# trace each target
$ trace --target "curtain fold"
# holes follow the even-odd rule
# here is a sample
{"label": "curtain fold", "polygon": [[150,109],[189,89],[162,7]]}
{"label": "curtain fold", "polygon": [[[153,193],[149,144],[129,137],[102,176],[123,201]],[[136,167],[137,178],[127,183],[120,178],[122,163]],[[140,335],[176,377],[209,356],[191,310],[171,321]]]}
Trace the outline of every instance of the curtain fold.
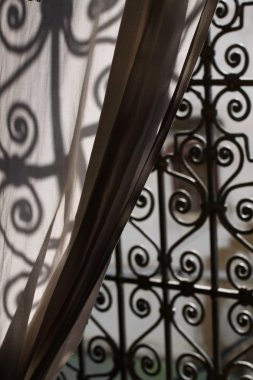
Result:
{"label": "curtain fold", "polygon": [[[154,164],[175,116],[206,37],[218,0],[127,0],[122,20],[100,120],[70,240],[64,250],[61,260],[53,273],[32,319],[28,324],[32,306],[35,289],[54,224],[54,218],[48,229],[47,235],[23,293],[0,350],[0,373],[3,380],[12,378],[29,380],[52,379],[74,349],[86,324],[93,304],[94,304],[113,249],[129,217],[140,192]],[[94,22],[92,35],[89,46],[88,72],[92,62],[101,4],[96,13],[98,20]],[[74,165],[77,159],[75,155],[79,134],[77,129],[70,152],[74,155]],[[81,93],[81,114],[87,88],[87,81],[85,77]],[[56,209],[56,215],[63,198],[68,196],[70,182],[66,182],[66,187]],[[18,345],[14,334],[17,330],[20,334]],[[4,366],[14,356],[14,365]],[[19,315],[26,313],[21,326]],[[70,176],[74,168],[70,165],[67,171]]]}

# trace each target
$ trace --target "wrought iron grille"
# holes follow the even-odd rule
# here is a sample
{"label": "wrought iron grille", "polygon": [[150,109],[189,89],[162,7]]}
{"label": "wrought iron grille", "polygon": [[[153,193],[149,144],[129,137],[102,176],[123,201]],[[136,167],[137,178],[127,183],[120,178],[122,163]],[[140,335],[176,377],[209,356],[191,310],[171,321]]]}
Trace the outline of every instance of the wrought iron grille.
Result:
{"label": "wrought iron grille", "polygon": [[175,380],[212,379],[253,379],[253,257],[253,218],[252,131],[253,60],[252,37],[253,2],[241,0],[220,0],[210,33],[179,111],[172,132],[168,137],[160,157],[139,200],[113,256],[112,262],[99,296],[83,342],[79,347],[78,352],[58,378],[138,380],[151,379]]}

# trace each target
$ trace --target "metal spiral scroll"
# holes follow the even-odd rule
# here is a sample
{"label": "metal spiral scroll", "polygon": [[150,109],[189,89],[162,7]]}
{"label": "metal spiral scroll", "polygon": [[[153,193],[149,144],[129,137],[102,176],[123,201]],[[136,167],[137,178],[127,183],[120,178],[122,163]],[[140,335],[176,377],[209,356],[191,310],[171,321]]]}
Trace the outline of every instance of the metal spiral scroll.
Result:
{"label": "metal spiral scroll", "polygon": [[105,283],[103,283],[100,290],[95,306],[96,309],[101,312],[107,312],[112,306],[113,300],[112,295],[108,287]]}
{"label": "metal spiral scroll", "polygon": [[[179,356],[176,361],[176,370],[180,379],[185,380],[198,380],[204,371],[207,375],[213,372],[213,365],[211,359],[207,354],[189,333],[186,332],[185,328],[178,323],[179,317],[178,313],[180,308],[181,310],[183,320],[189,325],[195,328],[202,325],[205,318],[205,311],[204,306],[200,299],[195,295],[192,290],[187,289],[187,283],[183,291],[183,294],[179,294],[174,297],[171,302],[171,306],[174,310],[172,323],[181,336],[187,341],[195,352],[189,352]],[[177,302],[184,300],[183,305],[177,306]],[[184,299],[183,295],[188,297]]]}
{"label": "metal spiral scroll", "polygon": [[[131,294],[129,302],[131,310],[135,316],[142,320],[146,321],[146,327],[143,333],[138,332],[137,338],[130,346],[128,350],[128,361],[133,364],[130,371],[132,377],[139,380],[146,376],[149,378],[155,378],[160,373],[162,365],[161,360],[157,351],[152,345],[144,343],[152,333],[159,326],[162,319],[160,312],[162,302],[160,297],[155,290],[151,289],[147,292],[143,292],[140,288],[136,287]],[[155,314],[154,320],[151,324],[150,317],[151,311]],[[138,361],[140,364],[140,370],[138,367]]]}
{"label": "metal spiral scroll", "polygon": [[[174,313],[173,317],[176,328],[182,332],[181,328],[178,324],[176,316],[176,312],[182,309],[181,312],[183,319],[188,325],[194,326],[198,326],[203,323],[205,316],[205,310],[203,304],[198,297],[193,294],[191,296],[191,290],[184,289],[183,294],[179,294],[174,297],[171,302],[172,308],[174,309]],[[185,301],[182,307],[179,302],[183,300]],[[186,295],[187,297],[185,300],[182,295]],[[177,303],[180,305],[177,307]]]}
{"label": "metal spiral scroll", "polygon": [[110,356],[109,352],[112,348],[112,347],[106,338],[107,337],[101,336],[97,336],[92,339],[91,339],[89,343],[87,352],[92,361],[98,364],[105,362],[106,358]]}
{"label": "metal spiral scroll", "polygon": [[189,222],[184,220],[181,215],[183,215],[191,211],[192,203],[191,196],[189,192],[182,189],[175,192],[172,196],[169,203],[169,209],[172,215],[174,220],[178,223],[185,226],[194,225],[196,221],[191,221]]}
{"label": "metal spiral scroll", "polygon": [[143,379],[143,376],[150,378],[155,378],[161,371],[162,366],[161,364],[161,360],[155,348],[150,345],[141,343],[143,344],[136,345],[133,350],[132,348],[130,351],[130,357],[135,357],[133,356],[139,357],[140,363],[141,371],[136,371],[138,370],[131,369],[130,373],[131,372],[134,378],[139,380]]}
{"label": "metal spiral scroll", "polygon": [[185,281],[189,283],[190,284],[197,283],[201,278],[203,274],[204,267],[203,262],[200,255],[197,251],[189,251],[191,250],[183,252],[180,256],[179,261],[179,266],[177,270],[178,271],[173,270],[172,265],[170,267],[174,277],[179,281]]}
{"label": "metal spiral scroll", "polygon": [[177,113],[177,119],[180,120],[184,120],[190,118],[192,114],[193,108],[192,104],[191,103],[188,99],[184,98],[181,103]]}
{"label": "metal spiral scroll", "polygon": [[242,255],[237,254],[229,259],[227,265],[227,275],[230,282],[233,286],[239,290],[243,288],[244,288],[244,284],[248,282],[247,281],[251,279],[253,271],[253,268],[251,263],[248,258]]}
{"label": "metal spiral scroll", "polygon": [[208,375],[208,369],[209,369],[205,362],[201,356],[195,353],[187,353],[182,355],[177,359],[176,366],[177,375],[178,375],[180,379],[185,380],[197,380],[203,377],[203,369]]}
{"label": "metal spiral scroll", "polygon": [[[219,108],[219,104],[223,99],[227,101],[227,112],[232,121],[237,122],[241,122],[247,119],[250,113],[251,108],[251,104],[250,99],[248,95],[242,88],[236,87],[237,86],[236,82],[236,78],[232,77],[228,77],[228,86],[235,86],[235,97],[232,99],[230,99],[230,91],[229,87],[224,89],[216,95],[213,103],[215,107]],[[216,124],[218,129],[226,133],[221,125],[216,120]],[[222,107],[224,113],[224,108],[222,105]]]}
{"label": "metal spiral scroll", "polygon": [[131,248],[129,252],[128,257],[129,266],[134,274],[138,276],[142,274],[143,273],[143,269],[148,268],[150,262],[150,258],[149,253],[145,247],[143,246],[138,246],[136,245]]}
{"label": "metal spiral scroll", "polygon": [[225,0],[221,0],[218,4],[215,14],[214,18],[213,23],[216,27],[224,31],[224,27],[228,28],[233,26],[233,25],[236,20],[238,14],[239,6],[238,0],[233,0],[229,2]]}
{"label": "metal spiral scroll", "polygon": [[189,191],[182,188],[175,191],[171,196],[169,202],[169,210],[172,217],[178,224],[187,227],[195,227],[200,225],[204,223],[205,217],[205,213],[204,209],[201,209],[202,199],[203,199],[200,193],[197,188],[194,188],[194,184],[190,183],[190,187],[191,187],[195,194],[196,192],[199,199],[199,211],[191,214],[190,213],[193,209],[192,195]]}
{"label": "metal spiral scroll", "polygon": [[236,360],[225,367],[224,375],[226,379],[231,380],[237,376],[238,380],[253,380],[253,367],[252,363],[249,362],[244,360]]}
{"label": "metal spiral scroll", "polygon": [[237,214],[238,216],[242,221],[249,222],[253,220],[253,200],[250,198],[244,198],[246,199],[241,199],[237,205],[236,210],[237,210]]}
{"label": "metal spiral scroll", "polygon": [[155,201],[154,200],[154,196],[149,188],[145,187],[142,192],[138,198],[135,208],[131,216],[131,221],[136,222],[140,222],[145,220],[149,218],[153,212],[154,210],[154,205]]}
{"label": "metal spiral scroll", "polygon": [[129,221],[130,225],[138,232],[143,240],[143,244],[137,244],[130,247],[127,255],[128,263],[129,267],[134,275],[139,276],[144,276],[151,278],[159,271],[159,263],[156,264],[154,268],[151,268],[151,257],[154,258],[154,257],[159,258],[160,250],[157,244],[151,237],[147,235],[141,223],[149,220],[153,215],[155,207],[155,198],[153,193],[149,187],[145,187],[141,193],[137,201],[134,209]]}
{"label": "metal spiral scroll", "polygon": [[230,282],[235,288],[239,290],[239,302],[235,302],[228,310],[228,320],[233,331],[239,335],[244,336],[248,336],[253,333],[253,301],[252,303],[253,288],[247,289],[244,285],[252,278],[253,268],[251,263],[248,258],[242,255],[236,255],[230,258],[227,265],[227,275]]}
{"label": "metal spiral scroll", "polygon": [[152,308],[151,309],[151,304],[150,295],[154,295],[156,299],[160,302],[159,298],[155,292],[153,290],[150,294],[149,297],[145,296],[138,296],[138,292],[140,292],[141,288],[136,288],[131,294],[129,301],[130,307],[132,311],[137,317],[142,318],[146,318],[150,315]]}
{"label": "metal spiral scroll", "polygon": [[[214,61],[214,66],[217,71],[220,74],[226,77],[231,79],[238,80],[240,76],[244,75],[248,69],[249,65],[249,56],[247,51],[243,45],[239,44],[231,44],[225,51],[224,58],[224,62],[229,68],[230,73],[229,74],[217,64],[215,60]],[[233,89],[232,85],[230,88]]]}
{"label": "metal spiral scroll", "polygon": [[[103,372],[98,375],[100,376],[104,376],[116,374],[118,371],[117,363],[113,362],[112,358],[118,356],[119,352],[118,346],[114,340],[102,325],[102,324],[98,322],[97,318],[92,316],[90,322],[92,322],[96,325],[100,332],[100,334],[93,337],[87,342],[86,350],[86,354],[89,359],[99,368],[105,364],[109,365],[108,364],[109,360],[111,362],[109,370],[105,370],[103,366],[101,368]],[[102,310],[103,314],[106,310]],[[97,309],[100,311],[101,313],[101,309]]]}
{"label": "metal spiral scroll", "polygon": [[228,167],[234,163],[235,159],[235,155],[233,150],[231,147],[231,142],[235,147],[236,145],[236,141],[235,143],[232,139],[228,139],[223,137],[223,138],[218,139],[215,144],[215,149],[216,153],[215,160],[216,164],[223,167]]}
{"label": "metal spiral scroll", "polygon": [[240,335],[249,335],[253,333],[253,311],[252,307],[248,308],[247,309],[244,305],[244,309],[242,309],[241,303],[238,302],[233,305],[229,310],[228,315],[228,320],[234,332],[235,332]]}

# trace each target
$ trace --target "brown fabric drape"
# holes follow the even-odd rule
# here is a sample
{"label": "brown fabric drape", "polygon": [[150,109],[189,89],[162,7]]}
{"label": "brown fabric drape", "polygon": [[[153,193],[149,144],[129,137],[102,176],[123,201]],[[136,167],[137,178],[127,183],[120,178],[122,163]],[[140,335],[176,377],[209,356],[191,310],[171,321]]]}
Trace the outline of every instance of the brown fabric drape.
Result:
{"label": "brown fabric drape", "polygon": [[[79,325],[80,330],[86,322],[110,258],[111,253],[129,217],[140,192],[154,164],[177,111],[205,39],[217,4],[217,0],[127,0],[120,29],[105,100],[95,141],[69,246],[59,266],[51,279],[38,308],[25,334],[23,344],[17,356],[18,361],[14,379],[30,379],[37,380],[50,378],[63,363],[57,352],[66,359],[69,348],[63,349],[73,330],[73,326]],[[0,369],[1,379],[8,379],[12,370],[5,370],[3,362],[12,358],[8,351],[12,337],[18,325],[18,317],[14,317],[3,345],[4,351],[0,357]],[[36,282],[43,260],[43,255],[37,259],[32,283]],[[28,281],[22,300],[33,297],[34,290]],[[27,305],[24,300],[23,308],[31,309],[31,302]],[[17,310],[16,315],[22,312],[21,305]],[[50,227],[47,234],[49,239],[51,232]],[[78,337],[72,346],[77,343]]]}

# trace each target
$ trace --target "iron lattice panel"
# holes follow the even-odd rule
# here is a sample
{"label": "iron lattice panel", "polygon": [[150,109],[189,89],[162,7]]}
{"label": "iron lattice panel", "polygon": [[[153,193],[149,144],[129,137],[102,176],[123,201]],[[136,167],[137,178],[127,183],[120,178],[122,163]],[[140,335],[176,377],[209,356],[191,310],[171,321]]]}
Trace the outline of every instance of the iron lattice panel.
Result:
{"label": "iron lattice panel", "polygon": [[252,30],[253,2],[234,0],[221,0],[217,9],[210,33],[179,111],[172,131],[166,142],[160,158],[145,187],[113,256],[112,262],[99,296],[83,342],[79,347],[79,354],[62,373],[59,378],[76,373],[79,379],[171,379],[175,380],[216,379],[253,379],[252,349],[253,315],[252,279],[253,253],[252,225],[253,209],[251,129],[252,128],[251,99],[253,92],[253,73],[251,40]]}

